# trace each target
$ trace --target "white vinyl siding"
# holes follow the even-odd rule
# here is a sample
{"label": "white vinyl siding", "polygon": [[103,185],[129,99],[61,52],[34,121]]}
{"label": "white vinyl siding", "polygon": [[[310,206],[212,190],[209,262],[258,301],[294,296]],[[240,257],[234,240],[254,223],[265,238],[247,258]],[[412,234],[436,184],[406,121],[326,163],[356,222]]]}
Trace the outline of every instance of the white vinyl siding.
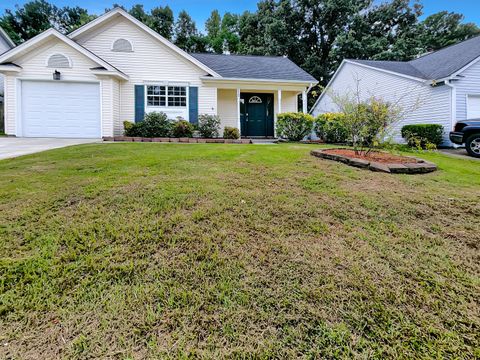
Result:
{"label": "white vinyl siding", "polygon": [[17,81],[15,77],[10,75],[5,75],[5,84],[4,107],[5,112],[4,116],[5,134],[16,135],[16,109],[17,105],[16,96],[16,87]]}
{"label": "white vinyl siding", "polygon": [[[199,113],[217,114],[216,94],[215,89],[203,89],[200,77],[208,74],[207,73],[183,57],[175,53],[156,39],[124,18],[120,18],[111,21],[84,36],[80,36],[77,40],[79,44],[85,47],[130,76],[128,81],[122,82],[120,88],[121,97],[120,116],[123,120],[134,121],[134,84],[160,83],[165,82],[173,83],[177,82],[199,87],[198,97],[199,107]],[[128,53],[111,51],[111,45],[117,38],[125,38],[132,42],[135,51]]]}
{"label": "white vinyl siding", "polygon": [[218,115],[221,120],[221,131],[223,132],[225,126],[238,128],[238,119],[237,104],[236,89],[218,89]]}
{"label": "white vinyl siding", "polygon": [[120,85],[118,80],[112,79],[112,111],[113,131],[113,135],[117,136],[119,135],[123,135],[123,123],[120,117]]}
{"label": "white vinyl siding", "polygon": [[[110,80],[106,76],[104,80],[101,80],[91,72],[91,68],[98,66],[97,64],[65,43],[58,39],[52,39],[33,50],[15,60],[16,64],[22,67],[21,73],[10,74],[6,76],[5,117],[5,130],[7,134],[20,136],[16,130],[17,121],[21,121],[20,102],[18,98],[20,91],[20,81],[16,78],[27,79],[45,80],[50,81],[55,70],[47,66],[50,55],[61,53],[66,55],[70,60],[72,67],[59,69],[62,81],[89,81],[97,83],[108,81]],[[112,133],[112,129],[107,129],[109,121],[107,116],[103,129],[109,131],[103,136],[108,136],[107,133]],[[104,103],[101,108],[105,110]],[[105,85],[102,84],[102,90]]]}
{"label": "white vinyl siding", "polygon": [[[452,90],[447,86],[441,86],[433,87],[418,81],[349,63],[345,63],[330,85],[328,91],[338,94],[355,93],[358,79],[361,97],[365,99],[373,96],[396,103],[402,107],[406,113],[403,119],[392,126],[391,133],[394,141],[403,142],[400,131],[405,124],[441,124],[444,128],[444,144],[449,146],[448,134],[451,129],[451,116]],[[322,113],[339,111],[327,92],[311,111],[314,116]]]}
{"label": "white vinyl siding", "polygon": [[[471,119],[472,114],[468,114],[467,106],[475,106],[475,96],[480,96],[480,62],[473,65],[460,74],[460,78],[452,82],[456,89],[456,117],[454,122],[465,120],[470,116]],[[473,96],[473,104],[470,100]]]}

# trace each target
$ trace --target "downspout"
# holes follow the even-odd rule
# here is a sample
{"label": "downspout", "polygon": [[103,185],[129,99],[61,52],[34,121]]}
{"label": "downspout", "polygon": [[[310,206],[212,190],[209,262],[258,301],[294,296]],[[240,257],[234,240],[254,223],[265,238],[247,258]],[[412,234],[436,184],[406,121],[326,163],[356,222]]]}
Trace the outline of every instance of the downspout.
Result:
{"label": "downspout", "polygon": [[[457,113],[456,108],[457,92],[456,87],[452,84],[451,79],[447,79],[446,81],[445,79],[445,85],[451,88],[451,127],[450,131],[454,131],[454,127],[455,127]],[[458,147],[457,145],[453,144],[453,147]]]}

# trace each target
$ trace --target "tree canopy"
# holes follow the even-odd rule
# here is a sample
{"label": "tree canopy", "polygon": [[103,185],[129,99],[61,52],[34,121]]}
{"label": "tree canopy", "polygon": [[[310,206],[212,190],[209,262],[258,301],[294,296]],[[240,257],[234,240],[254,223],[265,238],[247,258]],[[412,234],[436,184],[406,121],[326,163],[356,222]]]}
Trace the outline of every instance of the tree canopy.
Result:
{"label": "tree canopy", "polygon": [[[380,3],[373,0],[260,0],[255,11],[241,14],[221,13],[214,9],[205,24],[205,32],[199,31],[191,16],[183,10],[175,17],[169,6],[159,6],[146,11],[141,3],[134,5],[126,11],[186,51],[224,53],[286,56],[319,80],[322,85],[326,84],[344,58],[387,60],[410,60],[428,51],[436,50],[480,34],[480,28],[472,23],[465,23],[463,14],[444,11],[429,16],[422,20],[423,8],[420,1],[400,0],[390,0]],[[7,9],[0,19],[0,24],[17,44],[27,40],[52,26],[65,34],[96,18],[81,7],[58,7],[44,0],[33,0],[12,9]]]}

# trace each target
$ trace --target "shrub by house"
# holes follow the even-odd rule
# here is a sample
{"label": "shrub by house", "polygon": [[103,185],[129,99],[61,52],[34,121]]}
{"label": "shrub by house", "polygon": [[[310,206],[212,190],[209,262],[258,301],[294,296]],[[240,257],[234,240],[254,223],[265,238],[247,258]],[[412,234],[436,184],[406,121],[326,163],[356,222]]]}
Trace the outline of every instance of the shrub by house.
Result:
{"label": "shrub by house", "polygon": [[277,136],[292,141],[299,141],[301,140],[311,133],[312,129],[313,129],[314,119],[311,115],[303,113],[295,112],[297,113],[292,112],[288,113],[282,113],[277,115],[277,124],[276,126]]}
{"label": "shrub by house", "polygon": [[401,132],[402,137],[406,140],[409,146],[417,148],[424,149],[435,148],[442,143],[443,139],[443,133],[444,129],[442,125],[434,124],[415,124],[411,125],[406,125],[402,127]]}

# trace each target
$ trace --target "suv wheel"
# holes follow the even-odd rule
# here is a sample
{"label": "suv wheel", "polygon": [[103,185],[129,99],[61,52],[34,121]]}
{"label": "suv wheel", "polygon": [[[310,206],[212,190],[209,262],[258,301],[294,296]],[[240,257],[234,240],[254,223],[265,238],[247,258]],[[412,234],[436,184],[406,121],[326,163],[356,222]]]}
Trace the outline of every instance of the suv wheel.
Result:
{"label": "suv wheel", "polygon": [[479,133],[471,135],[467,138],[466,143],[466,149],[469,155],[475,157],[480,158],[480,133]]}

